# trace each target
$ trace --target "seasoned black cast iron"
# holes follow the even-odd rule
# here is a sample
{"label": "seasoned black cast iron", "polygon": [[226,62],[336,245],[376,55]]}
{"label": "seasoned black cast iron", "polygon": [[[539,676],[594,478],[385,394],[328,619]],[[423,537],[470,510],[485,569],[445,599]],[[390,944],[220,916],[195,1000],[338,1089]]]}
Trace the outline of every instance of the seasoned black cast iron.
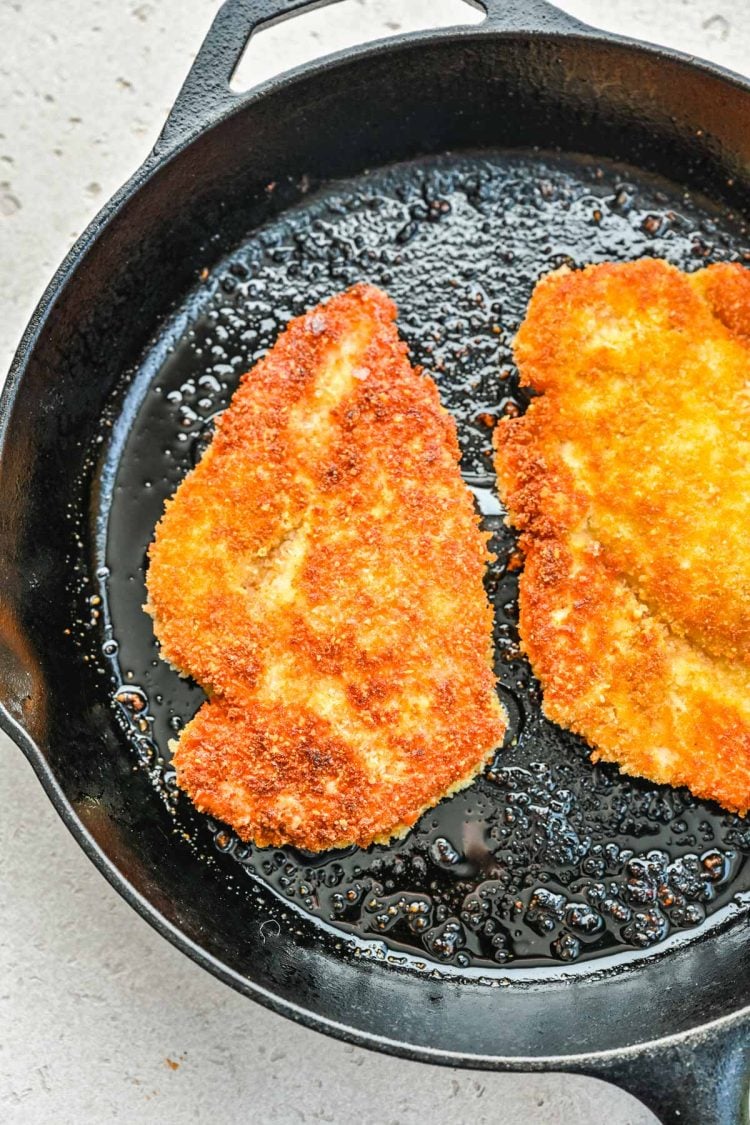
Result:
{"label": "seasoned black cast iron", "polygon": [[[750,258],[746,125],[749,85],[711,66],[593,31],[543,3],[490,1],[484,24],[406,36],[350,51],[235,97],[227,83],[249,33],[305,5],[301,0],[229,0],[217,17],[155,150],[80,240],[55,277],[24,337],[4,392],[0,425],[2,613],[0,635],[0,722],[29,758],[65,823],[111,882],[153,925],[217,976],[280,1012],[342,1038],[418,1059],[494,1069],[567,1069],[614,1080],[646,1100],[666,1122],[745,1121],[744,1052],[749,983],[750,826],[687,794],[625,778],[613,767],[592,767],[585,746],[542,719],[538,687],[517,648],[513,541],[494,498],[488,448],[494,418],[524,409],[509,346],[537,276],[556,265],[655,254],[690,270],[713,260]],[[381,284],[394,296],[414,359],[432,371],[458,423],[466,474],[495,539],[498,560],[486,582],[496,611],[497,671],[513,724],[507,745],[472,789],[426,815],[406,840],[395,845],[315,857],[287,849],[258,851],[196,813],[175,790],[167,742],[200,704],[201,692],[160,663],[143,605],[146,548],[166,497],[200,454],[240,375],[275,338],[287,318],[362,277]]]}

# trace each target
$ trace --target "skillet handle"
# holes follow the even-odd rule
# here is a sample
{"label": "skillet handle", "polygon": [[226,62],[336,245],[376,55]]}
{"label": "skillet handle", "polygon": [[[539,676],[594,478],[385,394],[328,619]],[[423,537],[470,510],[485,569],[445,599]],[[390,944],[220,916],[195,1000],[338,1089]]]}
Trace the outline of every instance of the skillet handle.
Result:
{"label": "skillet handle", "polygon": [[[259,28],[280,22],[304,9],[310,10],[332,4],[337,0],[225,0],[215,18],[171,110],[154,150],[154,156],[161,155],[165,150],[178,145],[201,128],[219,119],[237,103],[239,95],[232,92],[229,82],[249,39]],[[487,12],[487,20],[471,30],[477,32],[516,31],[554,33],[588,30],[586,26],[544,0],[466,0],[470,4]]]}
{"label": "skillet handle", "polygon": [[750,1074],[750,1031],[744,1017],[735,1017],[731,1021],[712,1025],[668,1045],[658,1043],[633,1052],[626,1051],[613,1060],[598,1061],[591,1067],[574,1067],[579,1071],[615,1084],[635,1096],[655,1114],[663,1125],[746,1125],[750,1120],[748,1108],[748,1089]]}

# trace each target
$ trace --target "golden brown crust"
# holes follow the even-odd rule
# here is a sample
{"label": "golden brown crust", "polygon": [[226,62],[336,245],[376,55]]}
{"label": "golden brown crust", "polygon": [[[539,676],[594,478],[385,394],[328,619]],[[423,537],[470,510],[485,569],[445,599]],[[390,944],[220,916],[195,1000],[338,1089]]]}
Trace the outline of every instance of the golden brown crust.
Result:
{"label": "golden brown crust", "polygon": [[441,406],[434,382],[411,368],[395,325],[396,306],[378,290],[361,284],[292,322],[268,355],[242,381],[205,455],[168,504],[150,552],[149,604],[164,657],[196,678],[212,696],[181,735],[174,759],[179,782],[199,808],[231,824],[242,837],[264,845],[290,843],[311,850],[388,838],[412,825],[424,809],[472,778],[500,743],[506,726],[491,668],[492,614],[481,585],[488,554],[469,493],[459,476],[455,425]]}
{"label": "golden brown crust", "polygon": [[744,813],[750,806],[750,556],[746,548],[750,516],[750,273],[739,265],[715,265],[688,276],[659,260],[593,266],[579,272],[559,271],[540,280],[515,343],[522,382],[541,393],[521,419],[503,421],[495,431],[499,488],[527,559],[519,596],[522,641],[544,690],[544,713],[585,737],[595,749],[594,757],[618,762],[626,772],[677,785]]}

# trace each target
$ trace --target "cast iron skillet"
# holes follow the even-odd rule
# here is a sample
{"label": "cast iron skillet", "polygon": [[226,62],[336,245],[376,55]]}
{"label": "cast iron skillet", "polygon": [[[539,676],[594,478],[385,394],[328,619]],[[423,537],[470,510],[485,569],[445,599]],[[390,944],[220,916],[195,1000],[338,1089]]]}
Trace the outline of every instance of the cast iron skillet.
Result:
{"label": "cast iron skillet", "polygon": [[[613,1080],[643,1098],[667,1122],[745,1121],[744,1053],[750,991],[745,824],[713,808],[591,766],[583,747],[542,721],[537,689],[514,648],[513,576],[501,570],[511,545],[492,506],[482,414],[524,407],[509,364],[509,342],[537,274],[563,261],[658,253],[687,266],[744,254],[750,89],[741,78],[676,54],[596,32],[538,1],[486,0],[487,20],[480,25],[406,36],[340,54],[235,97],[227,81],[252,31],[307,5],[301,0],[228,0],[216,19],[152,155],[85,232],[57,273],[25,333],[2,397],[0,424],[2,614],[0,636],[0,722],[28,757],[64,822],[107,878],[152,925],[207,969],[245,994],[309,1026],[360,1044],[421,1060],[491,1069],[565,1069]],[[362,275],[383,283],[400,302],[402,328],[417,359],[431,366],[460,424],[467,476],[482,500],[502,556],[488,587],[498,609],[499,668],[517,739],[463,803],[448,802],[403,845],[353,857],[258,856],[177,799],[168,765],[167,735],[195,709],[201,695],[160,665],[142,612],[144,551],[162,504],[203,443],[240,370],[271,342],[285,317]],[[351,916],[347,899],[330,921],[300,887],[306,864],[320,888],[383,876],[382,894],[410,879],[436,909],[428,937]],[[489,901],[492,883],[520,896],[518,929],[475,924],[483,902],[465,904],[449,927],[446,906],[457,885]],[[594,902],[607,933],[587,947],[560,918],[576,894]],[[679,916],[666,908],[650,901],[678,884]],[[529,902],[540,884],[553,898]]]}

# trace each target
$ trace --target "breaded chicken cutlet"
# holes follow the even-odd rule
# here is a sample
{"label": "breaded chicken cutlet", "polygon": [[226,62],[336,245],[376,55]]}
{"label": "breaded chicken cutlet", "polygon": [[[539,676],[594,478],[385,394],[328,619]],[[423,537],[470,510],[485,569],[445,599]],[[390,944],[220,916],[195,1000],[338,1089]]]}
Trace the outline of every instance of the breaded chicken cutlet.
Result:
{"label": "breaded chicken cutlet", "polygon": [[210,697],[182,733],[173,756],[178,782],[198,808],[231,825],[241,838],[265,845],[290,843],[310,851],[385,840],[409,829],[424,810],[471,781],[502,741],[506,725],[492,670],[492,613],[482,585],[488,552],[469,491],[460,478],[457,433],[432,380],[411,368],[395,325],[396,307],[380,290],[360,284],[293,321],[270,352],[243,379],[200,462],[168,503],[149,552],[148,603],[163,657],[202,685]]}
{"label": "breaded chicken cutlet", "polygon": [[583,736],[594,749],[593,758],[617,762],[625,772],[689,789],[740,813],[750,807],[750,273],[738,264],[717,264],[688,275],[660,260],[646,260],[554,272],[538,283],[514,346],[522,383],[539,393],[522,418],[503,421],[495,430],[497,481],[512,524],[520,530],[525,567],[520,586],[521,641],[543,688],[546,716]]}

